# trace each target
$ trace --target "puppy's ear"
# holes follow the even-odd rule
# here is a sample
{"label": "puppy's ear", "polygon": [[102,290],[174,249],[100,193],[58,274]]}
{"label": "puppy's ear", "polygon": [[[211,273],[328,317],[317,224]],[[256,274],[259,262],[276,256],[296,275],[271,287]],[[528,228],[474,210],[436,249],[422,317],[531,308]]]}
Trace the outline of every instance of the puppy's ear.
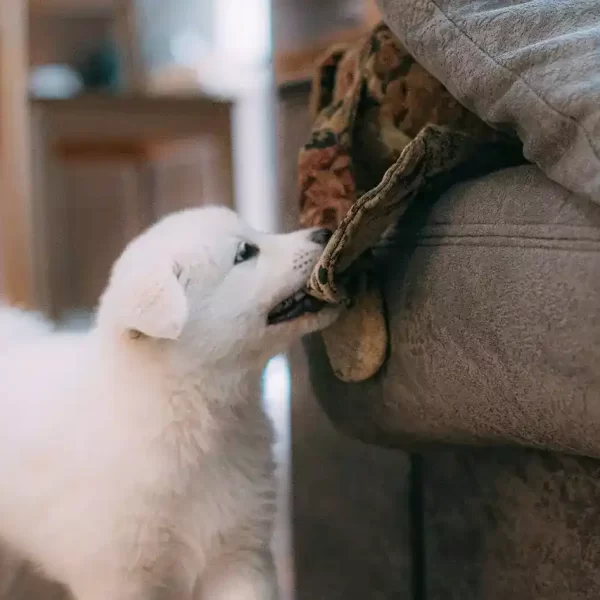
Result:
{"label": "puppy's ear", "polygon": [[114,282],[112,286],[114,293],[116,287],[119,292],[110,299],[113,309],[118,315],[119,326],[126,330],[153,338],[176,340],[180,335],[188,318],[188,303],[183,285],[180,280],[181,268],[176,264],[168,264],[145,269],[143,273],[130,273],[129,281]]}

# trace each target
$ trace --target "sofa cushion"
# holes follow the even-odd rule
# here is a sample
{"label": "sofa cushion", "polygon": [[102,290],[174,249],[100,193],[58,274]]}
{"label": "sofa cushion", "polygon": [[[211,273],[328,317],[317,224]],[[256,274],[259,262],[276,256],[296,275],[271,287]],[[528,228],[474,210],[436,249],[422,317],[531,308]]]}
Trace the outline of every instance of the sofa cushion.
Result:
{"label": "sofa cushion", "polygon": [[600,596],[600,464],[595,460],[515,448],[453,448],[424,454],[419,464],[423,490],[424,569],[427,583],[427,599],[454,600],[597,600]]}
{"label": "sofa cushion", "polygon": [[454,187],[435,203],[429,214],[409,214],[398,232],[396,247],[389,248],[390,259],[383,280],[389,315],[391,350],[388,362],[377,376],[359,384],[343,384],[332,374],[318,336],[308,340],[312,382],[320,403],[337,426],[368,442],[400,446],[415,441],[529,445],[600,457],[600,208],[547,179],[534,165],[508,169]]}
{"label": "sofa cushion", "polygon": [[446,86],[456,98],[493,126],[512,126],[523,140],[526,158],[537,164],[549,177],[574,192],[600,202],[600,3],[587,0],[416,0],[379,0],[386,22],[417,60]]}

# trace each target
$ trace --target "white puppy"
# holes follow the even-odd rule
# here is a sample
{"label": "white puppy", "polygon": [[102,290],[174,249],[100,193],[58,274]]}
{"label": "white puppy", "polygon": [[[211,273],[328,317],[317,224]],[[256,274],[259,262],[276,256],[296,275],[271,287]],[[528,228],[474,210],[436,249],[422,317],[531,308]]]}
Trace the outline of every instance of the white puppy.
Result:
{"label": "white puppy", "polygon": [[91,332],[80,334],[48,333],[44,326],[23,322],[23,317],[7,308],[0,320],[0,537],[21,555],[34,561],[51,577],[66,584],[78,600],[152,600],[156,598],[218,600],[272,600],[278,595],[269,547],[274,509],[274,489],[270,424],[260,408],[255,382],[266,361],[293,341],[334,321],[337,311],[310,299],[301,291],[329,236],[322,230],[307,230],[285,235],[267,235],[249,229],[229,210],[212,207],[170,215],[131,243],[115,265]]}

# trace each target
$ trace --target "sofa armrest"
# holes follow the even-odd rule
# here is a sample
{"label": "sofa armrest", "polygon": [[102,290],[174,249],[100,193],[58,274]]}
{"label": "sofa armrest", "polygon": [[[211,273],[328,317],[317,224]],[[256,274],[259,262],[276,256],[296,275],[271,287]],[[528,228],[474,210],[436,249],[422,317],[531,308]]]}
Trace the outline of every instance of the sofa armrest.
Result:
{"label": "sofa armrest", "polygon": [[396,245],[390,248],[383,279],[389,320],[391,353],[385,368],[373,379],[357,384],[345,384],[334,378],[318,335],[308,340],[311,377],[318,401],[339,428],[364,441],[387,446],[409,446],[417,443],[516,444],[600,457],[600,207],[577,197],[550,181],[533,165],[504,170],[457,186],[442,197],[426,215],[408,215],[398,232]]}

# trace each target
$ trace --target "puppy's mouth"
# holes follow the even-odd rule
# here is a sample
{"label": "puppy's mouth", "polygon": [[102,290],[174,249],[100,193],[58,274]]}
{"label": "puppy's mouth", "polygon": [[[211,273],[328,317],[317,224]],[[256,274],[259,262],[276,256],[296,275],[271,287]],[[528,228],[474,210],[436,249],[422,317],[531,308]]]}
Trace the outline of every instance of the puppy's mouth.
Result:
{"label": "puppy's mouth", "polygon": [[306,290],[302,289],[288,297],[278,304],[268,313],[267,320],[268,325],[273,325],[296,319],[308,313],[317,313],[326,306],[326,303],[319,300],[309,295]]}

